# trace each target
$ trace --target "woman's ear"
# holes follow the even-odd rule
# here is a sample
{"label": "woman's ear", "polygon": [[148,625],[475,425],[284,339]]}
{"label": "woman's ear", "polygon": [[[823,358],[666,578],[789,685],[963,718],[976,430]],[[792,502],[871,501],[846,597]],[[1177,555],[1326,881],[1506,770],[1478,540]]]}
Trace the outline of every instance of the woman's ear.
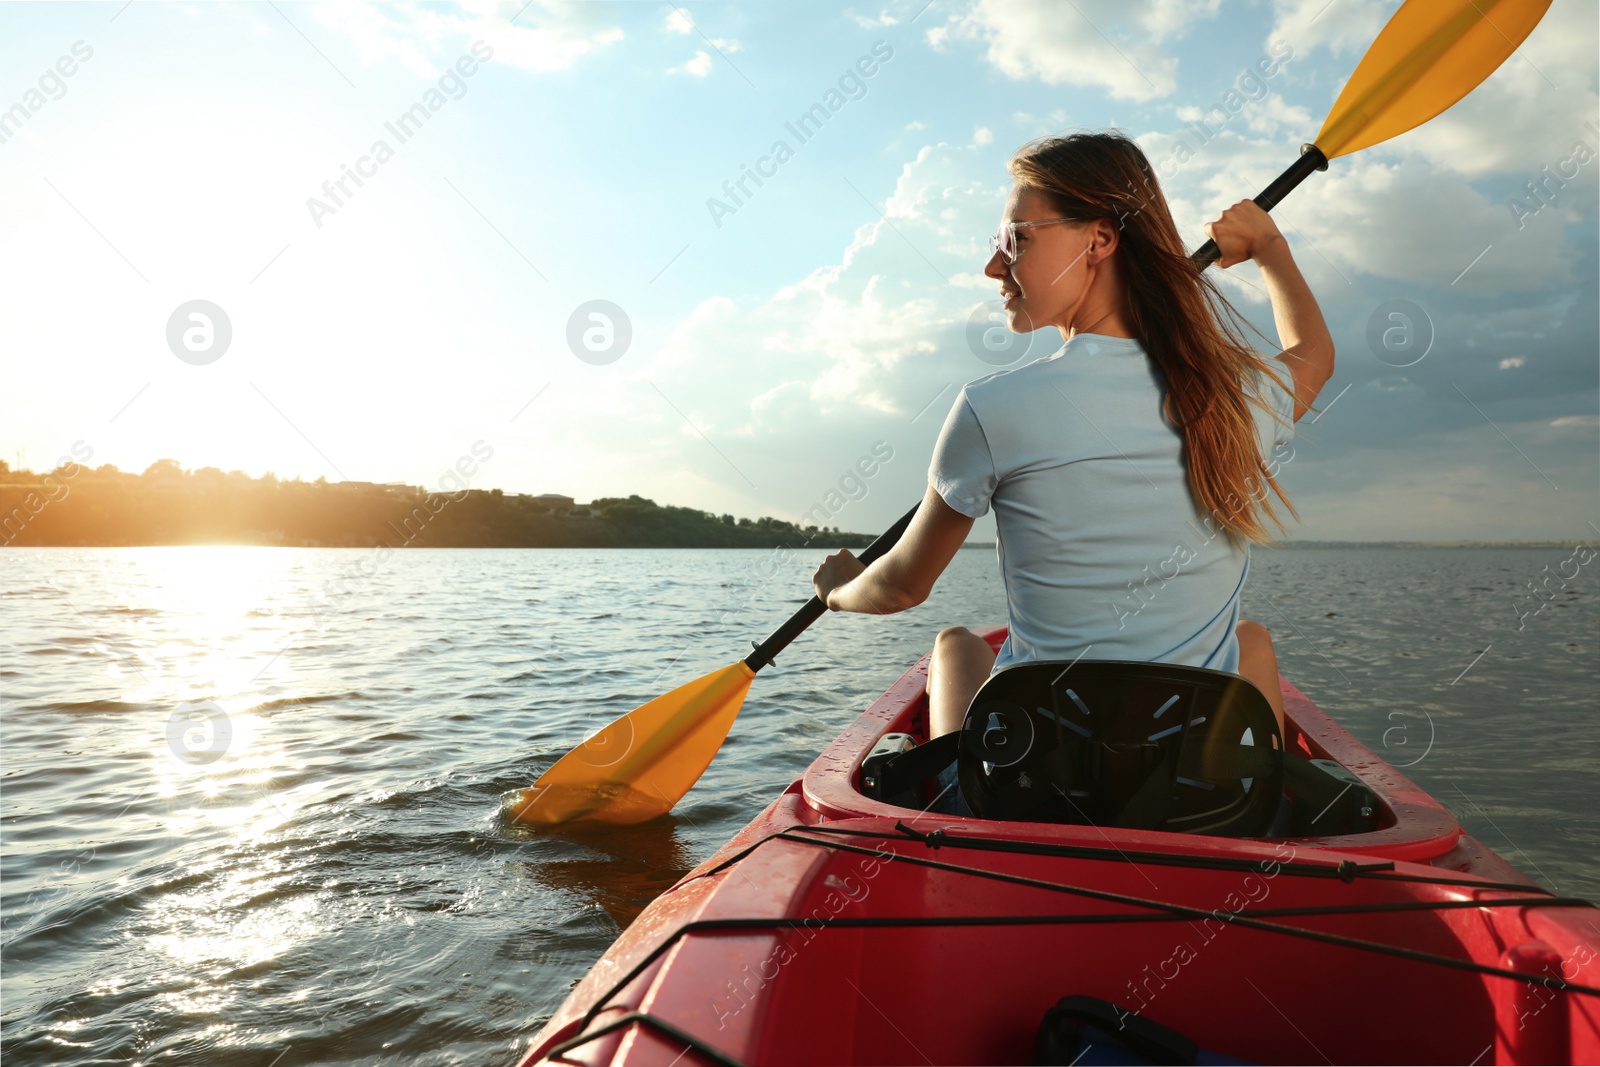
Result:
{"label": "woman's ear", "polygon": [[1097,260],[1103,260],[1115,252],[1120,240],[1120,228],[1109,219],[1095,219],[1091,228],[1091,243],[1088,255]]}

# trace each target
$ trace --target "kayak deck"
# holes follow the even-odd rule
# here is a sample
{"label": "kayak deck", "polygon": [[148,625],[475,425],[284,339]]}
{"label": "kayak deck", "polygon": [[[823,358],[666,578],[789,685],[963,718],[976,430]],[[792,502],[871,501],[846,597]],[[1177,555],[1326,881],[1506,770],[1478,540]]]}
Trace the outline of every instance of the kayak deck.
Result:
{"label": "kayak deck", "polygon": [[[1600,923],[1592,906],[1555,899],[1465,833],[1442,806],[1334,723],[1285,680],[1288,744],[1308,757],[1334,759],[1360,776],[1381,799],[1380,829],[1343,838],[1233,839],[1103,827],[998,822],[922,813],[871,800],[857,790],[860,761],[886,731],[926,736],[926,656],[820,755],[805,774],[711,859],[650,905],[596,965],[540,1033],[523,1063],[557,1055],[562,1063],[1027,1063],[1043,1014],[1065,995],[1094,996],[1182,1033],[1205,1049],[1254,1062],[1591,1062],[1600,1056],[1600,998],[1482,971],[1553,975],[1570,984],[1600,987]],[[983,634],[998,645],[1004,627]]]}

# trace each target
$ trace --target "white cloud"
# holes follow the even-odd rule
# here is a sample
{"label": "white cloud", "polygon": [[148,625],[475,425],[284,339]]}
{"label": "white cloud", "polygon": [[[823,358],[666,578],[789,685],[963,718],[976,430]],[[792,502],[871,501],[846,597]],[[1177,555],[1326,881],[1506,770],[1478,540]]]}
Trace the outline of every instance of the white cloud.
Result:
{"label": "white cloud", "polygon": [[[667,68],[664,72],[669,75],[684,74],[701,78],[707,77],[712,70],[713,62],[709,52],[701,50],[680,66]],[[664,19],[663,31],[686,34],[697,27],[688,13],[676,8]],[[701,35],[713,48],[725,54],[737,53],[743,50],[739,40],[724,38],[706,38]]]}
{"label": "white cloud", "polygon": [[1269,138],[1277,138],[1281,133],[1299,137],[1304,141],[1309,141],[1315,132],[1317,121],[1306,107],[1288,104],[1278,93],[1272,93],[1240,110],[1240,115],[1250,132]]}
{"label": "white cloud", "polygon": [[[663,32],[687,34],[696,29],[696,24],[686,11],[675,7],[663,20],[662,28]],[[742,46],[737,39],[711,38],[704,38],[715,47],[726,53],[742,52]],[[706,65],[702,63],[703,53],[699,53],[683,67],[669,70],[668,73],[685,72],[704,77],[704,71],[698,68]]]}
{"label": "white cloud", "polygon": [[1203,18],[1216,17],[1221,5],[1221,0],[1152,0],[1142,5],[1106,5],[1103,10],[1114,11],[1124,11],[1130,8],[1142,8],[1139,20],[1144,30],[1159,39],[1181,35],[1191,23]]}
{"label": "white cloud", "polygon": [[1518,356],[1499,360],[1499,368],[1503,370],[1525,366],[1526,361],[1525,357]]}
{"label": "white cloud", "polygon": [[704,51],[698,51],[694,56],[679,67],[669,68],[664,72],[670,75],[681,73],[703,78],[709,74],[712,64],[710,54]]}
{"label": "white cloud", "polygon": [[1182,34],[1194,20],[1215,16],[1220,0],[1195,3],[1182,0],[1081,0],[1069,6],[1044,5],[1025,0],[976,0],[968,10],[929,30],[926,39],[938,51],[952,41],[970,41],[987,45],[985,57],[996,69],[1016,80],[1037,80],[1050,85],[1070,84],[1105,88],[1116,99],[1145,100],[1170,94],[1176,86],[1177,57],[1160,46],[1163,41]]}
{"label": "white cloud", "polygon": [[349,36],[364,64],[372,64],[384,56],[393,56],[422,76],[433,77],[481,38],[494,49],[494,61],[537,72],[566,70],[585,57],[623,39],[622,28],[607,23],[603,10],[565,4],[555,0],[533,0],[512,24],[508,20],[517,8],[483,0],[463,4],[457,13],[411,3],[388,5],[324,5],[312,9],[320,22]]}
{"label": "white cloud", "polygon": [[882,12],[877,17],[854,16],[854,20],[859,27],[866,30],[870,30],[886,26],[894,26],[899,24],[899,19],[887,12]]}
{"label": "white cloud", "polygon": [[992,131],[986,127],[978,127],[974,133],[974,143],[977,145],[987,145],[993,142],[994,137]]}
{"label": "white cloud", "polygon": [[1287,41],[1299,55],[1324,46],[1336,56],[1362,55],[1395,10],[1392,0],[1274,0],[1275,23],[1267,39]]}

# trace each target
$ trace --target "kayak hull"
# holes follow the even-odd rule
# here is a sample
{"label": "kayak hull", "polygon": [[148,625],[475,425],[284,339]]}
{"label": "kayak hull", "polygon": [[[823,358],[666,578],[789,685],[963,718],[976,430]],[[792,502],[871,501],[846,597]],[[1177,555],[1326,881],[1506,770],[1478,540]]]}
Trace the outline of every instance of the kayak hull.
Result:
{"label": "kayak hull", "polygon": [[[1343,730],[1284,680],[1289,750],[1338,762],[1360,776],[1382,802],[1381,829],[1345,838],[1232,839],[1102,827],[993,822],[921,813],[872,800],[856,791],[860,761],[886,731],[926,735],[926,656],[820,755],[807,771],[725,847],[646,908],[576,988],[530,1046],[525,1066],[558,1055],[561,1063],[1028,1063],[1041,1018],[1063,996],[1090,996],[1179,1032],[1209,1051],[1250,1062],[1451,1063],[1594,1062],[1600,1058],[1600,997],[1520,980],[1512,974],[1547,975],[1582,986],[1600,986],[1600,918],[1592,907],[1556,900],[1466,833],[1439,803]],[[1005,630],[984,633],[997,646]]]}

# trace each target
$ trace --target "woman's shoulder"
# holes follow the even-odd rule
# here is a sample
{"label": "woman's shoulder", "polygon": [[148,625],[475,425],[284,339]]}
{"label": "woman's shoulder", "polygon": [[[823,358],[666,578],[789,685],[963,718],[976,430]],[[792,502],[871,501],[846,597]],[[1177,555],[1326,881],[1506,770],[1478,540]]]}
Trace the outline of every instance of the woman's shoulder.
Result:
{"label": "woman's shoulder", "polygon": [[1003,368],[967,382],[964,388],[969,393],[995,393],[1017,388],[1026,388],[1034,384],[1051,370],[1052,365],[1059,363],[1063,350],[1058,351],[1011,367]]}
{"label": "woman's shoulder", "polygon": [[[1051,353],[1014,366],[995,371],[967,383],[964,389],[969,400],[980,398],[996,400],[1019,394],[1027,395],[1056,386],[1071,385],[1080,378],[1103,385],[1109,384],[1106,368],[1096,357],[1107,356],[1120,363],[1119,356],[1145,354],[1139,339],[1079,334]],[[1143,373],[1146,361],[1139,361],[1138,368]],[[1087,361],[1095,361],[1095,365],[1089,366]]]}

